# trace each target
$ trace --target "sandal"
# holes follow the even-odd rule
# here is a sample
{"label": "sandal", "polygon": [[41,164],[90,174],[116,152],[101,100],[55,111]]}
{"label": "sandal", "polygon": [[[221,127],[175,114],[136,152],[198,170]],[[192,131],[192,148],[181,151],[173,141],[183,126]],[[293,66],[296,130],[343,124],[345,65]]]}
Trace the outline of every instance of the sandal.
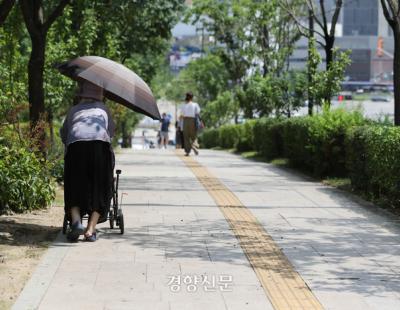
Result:
{"label": "sandal", "polygon": [[94,233],[88,234],[86,232],[85,237],[85,239],[84,240],[88,242],[95,242],[97,239],[97,235],[95,231]]}
{"label": "sandal", "polygon": [[68,233],[67,235],[67,239],[71,242],[75,242],[78,240],[79,236],[83,234],[84,232],[84,228],[82,224],[78,221],[71,225],[71,229]]}

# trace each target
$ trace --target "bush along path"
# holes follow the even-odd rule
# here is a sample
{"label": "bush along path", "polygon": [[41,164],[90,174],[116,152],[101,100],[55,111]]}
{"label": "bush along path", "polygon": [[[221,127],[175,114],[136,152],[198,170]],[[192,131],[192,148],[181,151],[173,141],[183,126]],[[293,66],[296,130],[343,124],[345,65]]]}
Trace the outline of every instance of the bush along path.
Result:
{"label": "bush along path", "polygon": [[33,152],[26,148],[13,146],[2,145],[0,144],[0,214],[8,211],[19,213],[27,211],[31,211],[37,209],[42,209],[49,205],[55,199],[55,188],[50,174],[51,166],[49,162],[39,157]]}
{"label": "bush along path", "polygon": [[353,189],[366,198],[400,213],[400,174],[396,173],[400,167],[400,128],[380,124],[364,118],[360,112],[350,112],[339,109],[330,111],[326,109],[323,113],[315,116],[296,117],[283,119],[275,118],[263,118],[236,125],[224,125],[219,128],[206,130],[200,138],[202,146],[208,148],[218,147],[225,148],[235,148],[238,152],[255,151],[263,158],[268,161],[278,158],[287,158],[288,164],[292,167],[300,169],[318,178],[334,177],[349,178]]}
{"label": "bush along path", "polygon": [[0,140],[0,297],[0,309],[10,309],[49,245],[56,237],[59,232],[64,213],[61,188],[58,192],[58,199],[54,200],[56,196],[55,183],[61,181],[60,166],[62,170],[62,162],[55,158],[51,160],[43,158],[42,154],[35,151],[35,142],[27,136],[17,138],[17,133],[9,128],[0,126],[1,135]]}

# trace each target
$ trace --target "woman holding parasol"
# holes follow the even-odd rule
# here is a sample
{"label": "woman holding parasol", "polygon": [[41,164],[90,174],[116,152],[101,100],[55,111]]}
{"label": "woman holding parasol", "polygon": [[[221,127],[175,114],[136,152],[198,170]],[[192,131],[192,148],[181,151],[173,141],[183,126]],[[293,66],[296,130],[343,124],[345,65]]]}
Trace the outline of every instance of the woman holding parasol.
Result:
{"label": "woman holding parasol", "polygon": [[[84,234],[86,241],[96,241],[96,225],[99,221],[103,221],[107,218],[110,200],[112,196],[113,166],[113,153],[111,147],[111,139],[114,134],[115,126],[108,108],[103,104],[103,89],[86,81],[80,83],[77,103],[69,111],[60,131],[61,138],[66,148],[64,174],[64,193],[65,211],[71,223],[71,229],[67,236],[69,241],[77,241],[80,235]],[[88,227],[84,229],[80,219],[87,214],[89,215]]]}
{"label": "woman holding parasol", "polygon": [[[72,107],[69,111],[60,132],[63,141],[66,147],[64,174],[65,212],[71,224],[71,229],[66,237],[71,241],[76,241],[83,233],[86,241],[97,241],[96,228],[97,223],[107,220],[113,179],[114,157],[111,147],[111,139],[114,133],[115,126],[108,109],[102,101],[104,96],[133,110],[159,120],[160,116],[153,94],[147,84],[133,72],[122,65],[110,60],[96,56],[85,56],[71,60],[56,67],[63,74],[79,82],[78,104]],[[82,226],[81,219],[84,214],[89,214],[89,221],[86,229]]]}

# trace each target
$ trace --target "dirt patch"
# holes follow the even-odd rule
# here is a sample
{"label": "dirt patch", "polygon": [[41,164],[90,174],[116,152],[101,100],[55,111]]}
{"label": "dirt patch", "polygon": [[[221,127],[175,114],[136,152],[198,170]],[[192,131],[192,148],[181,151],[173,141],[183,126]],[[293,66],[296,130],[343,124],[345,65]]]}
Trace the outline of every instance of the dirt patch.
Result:
{"label": "dirt patch", "polygon": [[50,243],[55,239],[61,228],[64,211],[63,207],[58,206],[54,206],[48,209],[37,211],[31,213],[14,215],[0,216],[0,309],[10,309],[40,260]]}

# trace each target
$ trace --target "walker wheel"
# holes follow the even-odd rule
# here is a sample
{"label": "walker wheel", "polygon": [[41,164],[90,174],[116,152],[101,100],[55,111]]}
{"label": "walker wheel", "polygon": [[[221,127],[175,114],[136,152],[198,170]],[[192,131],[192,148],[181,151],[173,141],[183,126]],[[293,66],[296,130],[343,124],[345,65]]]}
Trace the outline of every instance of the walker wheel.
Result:
{"label": "walker wheel", "polygon": [[119,216],[119,223],[120,233],[123,234],[124,234],[124,218],[122,212]]}
{"label": "walker wheel", "polygon": [[110,211],[109,214],[109,221],[110,229],[113,229],[114,227],[114,216],[113,211]]}

